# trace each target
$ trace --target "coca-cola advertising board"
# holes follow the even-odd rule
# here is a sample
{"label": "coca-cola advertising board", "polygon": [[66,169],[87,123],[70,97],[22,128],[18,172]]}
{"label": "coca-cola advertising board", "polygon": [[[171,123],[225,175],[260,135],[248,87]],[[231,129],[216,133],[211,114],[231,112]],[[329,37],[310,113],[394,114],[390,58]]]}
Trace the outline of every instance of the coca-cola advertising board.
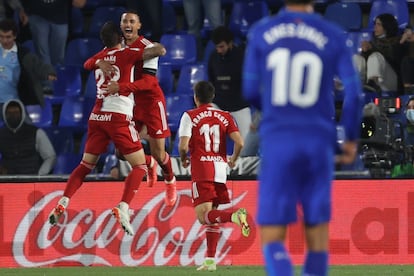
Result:
{"label": "coca-cola advertising board", "polygon": [[[133,237],[126,235],[110,213],[111,208],[118,204],[122,194],[123,182],[86,182],[73,197],[66,212],[61,218],[58,225],[51,227],[47,220],[48,215],[62,194],[65,184],[61,182],[41,183],[0,183],[0,267],[78,266],[144,266],[179,265],[184,266],[200,264],[204,260],[206,249],[204,228],[196,219],[191,201],[189,181],[181,181],[177,183],[178,193],[178,201],[174,207],[167,207],[164,203],[164,184],[159,181],[155,187],[149,188],[143,183],[130,206],[133,211],[131,222],[136,234]],[[351,181],[339,180],[334,182],[333,197],[333,218],[330,228],[330,264],[411,264],[414,256],[414,183],[410,180],[357,180]],[[231,211],[244,206],[248,211],[252,230],[250,237],[244,238],[236,225],[229,223],[221,225],[222,234],[218,244],[216,258],[221,265],[263,265],[263,260],[261,254],[259,234],[255,223],[257,186],[257,181],[229,181],[228,185],[233,202],[220,208]],[[286,246],[291,253],[294,264],[299,264],[303,262],[305,250],[302,225],[296,225],[289,228]]]}

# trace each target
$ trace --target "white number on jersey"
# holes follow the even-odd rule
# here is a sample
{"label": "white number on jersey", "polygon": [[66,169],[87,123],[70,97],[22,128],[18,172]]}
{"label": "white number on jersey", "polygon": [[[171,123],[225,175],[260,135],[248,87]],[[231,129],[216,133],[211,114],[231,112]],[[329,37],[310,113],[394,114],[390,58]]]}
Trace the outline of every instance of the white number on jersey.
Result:
{"label": "white number on jersey", "polygon": [[297,53],[292,56],[290,50],[286,48],[279,48],[272,51],[267,58],[267,69],[273,70],[272,83],[272,104],[278,106],[284,106],[289,103],[301,107],[308,107],[314,105],[319,96],[320,85],[322,76],[323,64],[320,58],[315,53],[308,51],[302,51]]}
{"label": "white number on jersey", "polygon": [[[103,90],[102,89],[102,85],[105,83],[106,79],[106,78],[102,70],[100,69],[96,69],[95,72],[95,77],[97,89],[97,98],[100,99],[101,99],[109,95]],[[118,66],[114,65],[112,65],[114,68],[115,69],[112,77],[110,81],[118,81],[120,78],[120,70]],[[112,95],[118,95],[118,93],[114,94]]]}
{"label": "white number on jersey", "polygon": [[218,124],[213,125],[211,126],[207,124],[203,124],[200,128],[200,135],[204,135],[205,145],[205,151],[207,152],[212,152],[211,145],[213,142],[213,152],[215,153],[219,152],[220,136],[220,129]]}

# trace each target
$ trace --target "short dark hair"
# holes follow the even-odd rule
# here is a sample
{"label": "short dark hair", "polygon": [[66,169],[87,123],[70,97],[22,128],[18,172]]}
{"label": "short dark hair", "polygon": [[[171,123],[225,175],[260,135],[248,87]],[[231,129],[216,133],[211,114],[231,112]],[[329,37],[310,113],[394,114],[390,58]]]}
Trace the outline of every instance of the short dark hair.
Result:
{"label": "short dark hair", "polygon": [[110,48],[114,47],[122,41],[122,35],[119,26],[114,23],[115,22],[109,21],[102,26],[102,27],[100,31],[100,37],[104,46]]}
{"label": "short dark hair", "polygon": [[218,26],[220,27],[215,28],[212,33],[211,36],[211,40],[212,40],[214,44],[218,44],[224,41],[224,42],[228,43],[234,40],[234,35],[230,29],[225,26]]}
{"label": "short dark hair", "polygon": [[128,8],[123,14],[128,13],[134,14],[138,16],[139,18],[139,14],[137,10],[132,8]]}
{"label": "short dark hair", "polygon": [[210,82],[206,81],[200,81],[195,84],[194,89],[196,98],[201,102],[199,103],[206,104],[210,103],[213,101],[215,94],[215,89],[213,85]]}
{"label": "short dark hair", "polygon": [[7,32],[12,31],[13,35],[17,37],[18,29],[16,22],[12,19],[5,19],[0,21],[0,30],[4,32]]}

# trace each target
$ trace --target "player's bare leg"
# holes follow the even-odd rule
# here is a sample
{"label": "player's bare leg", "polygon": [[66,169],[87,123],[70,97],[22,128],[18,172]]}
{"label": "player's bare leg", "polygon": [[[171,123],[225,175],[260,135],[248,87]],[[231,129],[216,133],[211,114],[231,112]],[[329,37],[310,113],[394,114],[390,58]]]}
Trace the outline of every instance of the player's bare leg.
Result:
{"label": "player's bare leg", "polygon": [[150,145],[151,154],[155,159],[160,166],[163,175],[166,188],[165,202],[168,206],[172,206],[175,204],[177,196],[176,193],[176,179],[172,170],[172,166],[171,161],[169,154],[165,150],[165,138],[155,138],[149,137],[148,141]]}

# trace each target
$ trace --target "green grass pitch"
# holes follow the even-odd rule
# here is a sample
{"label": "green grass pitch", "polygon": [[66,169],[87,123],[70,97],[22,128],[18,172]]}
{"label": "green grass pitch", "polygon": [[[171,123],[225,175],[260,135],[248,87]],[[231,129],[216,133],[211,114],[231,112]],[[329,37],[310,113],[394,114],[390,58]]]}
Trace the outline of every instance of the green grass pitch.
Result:
{"label": "green grass pitch", "polygon": [[[183,267],[162,266],[158,267],[150,267],[76,267],[32,268],[0,268],[0,275],[21,276],[19,275],[36,276],[90,276],[122,275],[168,276],[179,276],[202,275],[207,274],[213,276],[266,276],[263,267],[257,266],[218,266],[217,271],[213,272],[201,271],[195,271],[196,267],[191,266]],[[414,265],[388,265],[366,266],[357,265],[359,266],[331,266],[329,272],[329,276],[368,275],[377,276],[410,275],[414,275]],[[300,276],[300,267],[296,267],[296,275]]]}

